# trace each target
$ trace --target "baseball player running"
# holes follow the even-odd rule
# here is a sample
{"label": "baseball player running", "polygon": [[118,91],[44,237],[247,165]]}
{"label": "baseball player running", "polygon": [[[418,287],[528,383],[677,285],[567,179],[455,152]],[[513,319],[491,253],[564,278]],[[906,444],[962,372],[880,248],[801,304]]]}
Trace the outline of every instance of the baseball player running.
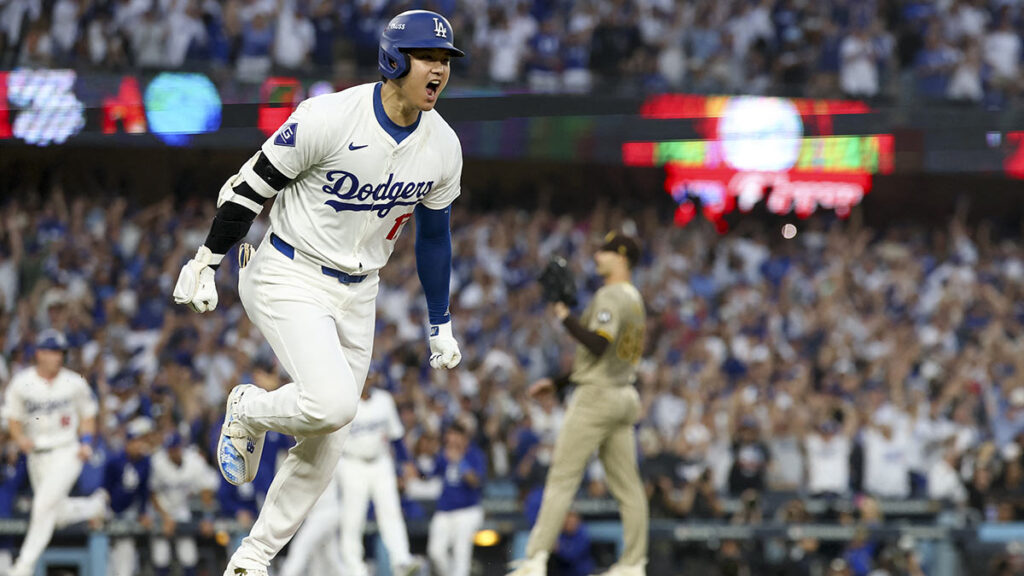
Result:
{"label": "baseball player running", "polygon": [[56,527],[101,517],[105,512],[107,501],[106,492],[101,490],[86,498],[70,498],[69,494],[79,475],[84,461],[90,457],[98,405],[85,379],[80,375],[62,366],[68,342],[60,331],[49,329],[41,332],[36,340],[35,364],[14,376],[8,387],[2,412],[9,425],[12,438],[27,456],[27,464],[33,495],[29,526],[18,557],[11,570],[11,576],[29,576],[34,574],[38,559],[50,541]]}
{"label": "baseball player running", "polygon": [[408,576],[419,568],[410,555],[406,526],[402,514],[396,475],[396,465],[388,445],[394,446],[396,459],[404,463],[408,458],[402,439],[404,432],[393,397],[386,391],[370,385],[365,387],[356,416],[351,425],[351,435],[344,447],[337,472],[341,489],[341,550],[344,572],[347,576],[367,576],[368,572],[363,561],[363,535],[369,502],[373,501],[375,518],[391,564],[393,574]]}
{"label": "baseball player running", "polygon": [[341,516],[340,491],[336,474],[309,513],[288,545],[287,555],[279,571],[279,576],[335,576],[342,563],[340,549],[340,520]]}
{"label": "baseball player running", "polygon": [[508,576],[545,576],[548,557],[559,535],[589,459],[596,449],[605,470],[610,490],[619,503],[624,531],[624,557],[605,574],[612,576],[642,576],[645,572],[648,531],[648,510],[646,497],[638,469],[633,425],[640,413],[639,395],[633,386],[637,365],[642,355],[645,335],[645,310],[640,292],[630,283],[630,271],[639,258],[639,245],[632,237],[610,233],[594,256],[597,271],[605,281],[579,319],[570,314],[569,307],[560,301],[553,304],[552,311],[579,344],[571,374],[556,380],[543,378],[530,387],[531,396],[560,385],[576,384],[551,461],[539,514],[528,541],[525,560]]}
{"label": "baseball player running", "polygon": [[[369,572],[364,561],[363,537],[369,502],[373,502],[376,521],[388,555],[393,574],[408,576],[420,568],[410,555],[408,537],[401,509],[396,476],[396,465],[388,445],[394,446],[398,461],[405,461],[408,457],[401,441],[404,431],[391,393],[374,387],[369,379],[365,387],[336,471],[337,484],[340,489],[340,500],[330,497],[330,486],[289,546],[289,556],[281,576],[298,576],[317,544],[336,533],[340,521],[340,547],[343,571],[346,576],[367,576]],[[329,545],[320,549],[330,555]]]}
{"label": "baseball player running", "polygon": [[217,456],[222,475],[234,485],[253,480],[267,430],[296,436],[297,442],[276,475],[256,523],[228,564],[226,576],[264,575],[271,560],[289,540],[330,481],[355,412],[371,356],[379,269],[385,265],[406,222],[416,217],[416,262],[428,307],[430,363],[435,369],[453,369],[462,358],[447,315],[451,266],[450,205],[460,193],[461,147],[456,134],[433,108],[450,77],[449,58],[465,55],[454,46],[453,30],[444,16],[421,10],[402,12],[388,23],[378,46],[381,81],[306,100],[220,190],[217,212],[205,243],[182,269],[173,292],[175,301],[201,313],[215,309],[217,302],[214,272],[226,252],[244,236],[267,200],[275,197],[268,233],[248,263],[248,250],[242,250],[239,295],[247,312],[294,381],[270,393],[245,383],[231,390]]}

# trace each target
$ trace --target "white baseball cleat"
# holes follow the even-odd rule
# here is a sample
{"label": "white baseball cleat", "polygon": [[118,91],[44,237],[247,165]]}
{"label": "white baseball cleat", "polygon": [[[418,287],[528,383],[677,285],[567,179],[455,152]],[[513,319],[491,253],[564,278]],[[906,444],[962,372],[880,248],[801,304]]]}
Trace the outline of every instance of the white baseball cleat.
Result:
{"label": "white baseball cleat", "polygon": [[547,576],[547,565],[549,554],[546,552],[538,552],[537,554],[529,558],[513,563],[515,569],[507,574],[507,576]]}
{"label": "white baseball cleat", "polygon": [[252,481],[256,476],[265,440],[265,432],[257,434],[251,432],[240,422],[238,410],[241,400],[247,395],[267,393],[253,384],[241,384],[233,388],[227,399],[225,419],[217,449],[218,464],[223,477],[232,485],[240,485]]}

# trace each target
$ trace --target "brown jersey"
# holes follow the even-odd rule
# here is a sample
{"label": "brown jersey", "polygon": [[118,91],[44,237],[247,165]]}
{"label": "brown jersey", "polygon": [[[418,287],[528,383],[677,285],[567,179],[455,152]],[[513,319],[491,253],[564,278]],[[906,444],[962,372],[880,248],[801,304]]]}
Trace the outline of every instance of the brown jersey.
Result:
{"label": "brown jersey", "polygon": [[584,346],[578,346],[572,371],[571,380],[578,385],[592,385],[615,388],[633,385],[635,380],[637,367],[644,349],[646,321],[643,301],[639,291],[630,283],[622,282],[604,286],[599,289],[582,315],[581,324],[586,328],[597,333],[609,341],[609,345],[601,356],[595,356]]}

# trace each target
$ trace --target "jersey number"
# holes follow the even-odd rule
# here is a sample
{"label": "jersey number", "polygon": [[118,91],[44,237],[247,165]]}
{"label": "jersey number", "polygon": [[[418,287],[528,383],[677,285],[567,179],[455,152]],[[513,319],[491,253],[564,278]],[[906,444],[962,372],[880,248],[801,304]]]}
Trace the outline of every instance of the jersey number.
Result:
{"label": "jersey number", "polygon": [[387,240],[393,240],[397,237],[405,223],[412,217],[413,213],[407,213],[403,214],[396,218],[395,223],[386,237]]}

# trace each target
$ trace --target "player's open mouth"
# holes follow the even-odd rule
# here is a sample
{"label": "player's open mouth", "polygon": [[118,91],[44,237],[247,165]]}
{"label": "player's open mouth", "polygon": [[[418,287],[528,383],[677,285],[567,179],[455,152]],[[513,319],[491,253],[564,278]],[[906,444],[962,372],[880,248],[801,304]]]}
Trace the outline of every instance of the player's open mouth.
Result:
{"label": "player's open mouth", "polygon": [[433,80],[428,83],[426,88],[428,100],[433,100],[437,95],[439,91],[441,84],[439,80]]}

